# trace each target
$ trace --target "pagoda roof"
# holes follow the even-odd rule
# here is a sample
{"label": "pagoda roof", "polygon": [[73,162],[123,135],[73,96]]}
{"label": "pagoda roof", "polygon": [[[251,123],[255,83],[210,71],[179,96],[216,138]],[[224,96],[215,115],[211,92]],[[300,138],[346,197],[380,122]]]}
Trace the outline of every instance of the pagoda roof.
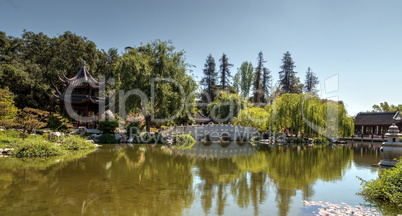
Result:
{"label": "pagoda roof", "polygon": [[95,96],[83,95],[74,94],[69,98],[66,97],[66,95],[60,93],[57,95],[53,93],[52,93],[55,99],[60,102],[62,101],[66,101],[71,103],[72,104],[81,104],[90,103],[94,104],[105,103],[107,106],[108,102],[108,99],[104,98],[96,97]]}
{"label": "pagoda roof", "polygon": [[354,123],[357,126],[378,126],[376,125],[383,126],[388,126],[394,124],[392,123],[397,123],[402,122],[401,116],[400,115],[398,111],[394,111],[396,112],[392,112],[372,113],[365,113],[361,112],[356,115]]}
{"label": "pagoda roof", "polygon": [[71,86],[75,88],[84,88],[88,86],[89,86],[94,89],[98,89],[106,84],[103,82],[99,82],[94,78],[91,76],[87,69],[85,65],[85,60],[84,62],[83,60],[81,69],[78,72],[73,78],[67,78],[63,72],[63,75],[64,79],[59,78],[65,87]]}

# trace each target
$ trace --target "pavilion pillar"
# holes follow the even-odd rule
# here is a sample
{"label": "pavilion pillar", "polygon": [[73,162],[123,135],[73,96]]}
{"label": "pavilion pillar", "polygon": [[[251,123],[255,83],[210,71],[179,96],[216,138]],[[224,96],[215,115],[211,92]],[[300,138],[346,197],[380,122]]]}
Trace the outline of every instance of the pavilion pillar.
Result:
{"label": "pavilion pillar", "polygon": [[378,136],[379,132],[379,126],[377,124],[376,129],[376,133]]}
{"label": "pavilion pillar", "polygon": [[364,126],[363,125],[361,130],[363,135],[364,133]]}

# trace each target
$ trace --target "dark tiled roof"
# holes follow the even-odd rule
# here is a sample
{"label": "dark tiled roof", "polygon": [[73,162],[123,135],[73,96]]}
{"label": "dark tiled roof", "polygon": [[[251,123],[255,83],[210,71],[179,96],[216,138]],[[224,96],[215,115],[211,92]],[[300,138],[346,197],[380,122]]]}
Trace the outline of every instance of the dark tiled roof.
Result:
{"label": "dark tiled roof", "polygon": [[208,123],[213,121],[212,119],[203,115],[199,112],[197,112],[195,118],[194,118],[196,123]]}
{"label": "dark tiled roof", "polygon": [[85,63],[84,62],[81,68],[77,74],[72,78],[68,78],[63,74],[64,79],[59,78],[62,81],[63,85],[67,87],[70,86],[77,88],[81,88],[85,87],[89,85],[90,87],[94,89],[98,89],[106,84],[104,83],[99,82],[91,76],[87,69],[85,65]]}
{"label": "dark tiled roof", "polygon": [[381,125],[388,126],[392,124],[393,123],[397,123],[402,122],[401,117],[398,111],[393,112],[373,113],[358,113],[356,117],[355,118],[354,124],[360,126],[372,126]]}
{"label": "dark tiled roof", "polygon": [[80,104],[87,103],[98,104],[102,102],[103,102],[107,105],[108,104],[108,100],[104,98],[94,97],[96,96],[80,95],[71,95],[71,98],[67,99],[64,94],[61,94],[57,95],[53,94],[53,95],[57,101],[61,102],[64,101],[68,101],[72,103],[73,104]]}

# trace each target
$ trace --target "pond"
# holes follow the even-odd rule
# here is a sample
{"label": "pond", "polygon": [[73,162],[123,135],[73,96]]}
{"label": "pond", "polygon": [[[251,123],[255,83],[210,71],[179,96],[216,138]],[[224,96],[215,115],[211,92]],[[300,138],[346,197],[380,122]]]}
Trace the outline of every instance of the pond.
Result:
{"label": "pond", "polygon": [[370,165],[378,163],[381,159],[378,144],[352,143],[342,147],[283,147],[253,146],[247,143],[234,143],[221,144],[215,143],[197,143],[190,149],[171,149],[161,145],[105,145],[94,152],[78,152],[73,155],[56,158],[34,159],[0,158],[0,215],[183,215],[310,215],[319,208],[315,206],[305,206],[302,200],[330,202],[338,204],[344,202],[352,206],[364,204],[364,200],[356,194],[361,185],[356,176],[367,180],[376,178],[380,169]]}

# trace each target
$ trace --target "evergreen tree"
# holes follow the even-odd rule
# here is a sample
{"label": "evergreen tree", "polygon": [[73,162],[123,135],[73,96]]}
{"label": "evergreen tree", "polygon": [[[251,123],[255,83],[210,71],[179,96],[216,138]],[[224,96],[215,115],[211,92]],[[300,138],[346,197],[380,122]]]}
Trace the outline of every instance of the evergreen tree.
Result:
{"label": "evergreen tree", "polygon": [[221,90],[226,90],[230,85],[230,78],[232,77],[230,72],[230,68],[234,65],[229,63],[229,59],[227,57],[225,53],[223,53],[222,57],[220,60],[220,70],[219,74],[220,82],[220,86]]}
{"label": "evergreen tree", "polygon": [[300,80],[296,75],[297,72],[294,71],[295,66],[290,53],[287,51],[284,55],[284,56],[282,60],[283,65],[279,68],[283,69],[279,72],[279,82],[282,93],[302,93],[302,89],[303,85],[300,82]]}
{"label": "evergreen tree", "polygon": [[255,69],[255,73],[254,77],[255,79],[253,84],[254,88],[254,103],[259,103],[261,99],[261,94],[262,88],[261,90],[261,85],[263,70],[264,66],[262,65],[267,61],[264,61],[262,51],[260,51],[257,59],[258,61],[257,66]]}
{"label": "evergreen tree", "polygon": [[316,94],[317,94],[316,86],[319,82],[317,77],[316,77],[314,73],[309,66],[306,73],[306,77],[304,89],[306,93],[311,93],[315,95]]}
{"label": "evergreen tree", "polygon": [[271,80],[272,76],[271,75],[271,71],[268,69],[264,67],[263,69],[262,84],[262,94],[261,101],[264,103],[270,102],[267,99],[269,95],[269,90],[271,87]]}
{"label": "evergreen tree", "polygon": [[204,86],[204,90],[203,88],[204,93],[201,97],[202,102],[206,103],[213,102],[214,100],[215,95],[215,91],[217,87],[216,82],[217,77],[215,60],[214,59],[211,54],[209,54],[204,65],[204,69],[203,70],[204,76],[201,81],[200,85]]}

